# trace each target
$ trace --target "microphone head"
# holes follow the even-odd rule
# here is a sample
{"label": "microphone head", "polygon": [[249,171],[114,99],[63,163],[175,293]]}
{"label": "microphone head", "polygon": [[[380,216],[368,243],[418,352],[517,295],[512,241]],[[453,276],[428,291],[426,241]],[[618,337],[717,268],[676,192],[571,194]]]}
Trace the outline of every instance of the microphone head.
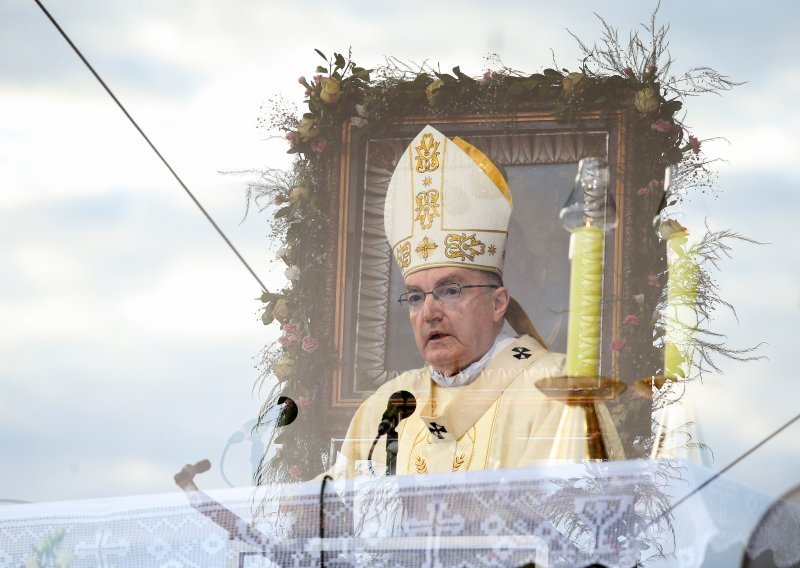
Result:
{"label": "microphone head", "polygon": [[378,436],[385,434],[397,426],[400,421],[412,415],[416,407],[416,399],[410,392],[404,390],[397,391],[390,396],[384,413],[378,429]]}
{"label": "microphone head", "polygon": [[416,408],[416,399],[413,394],[405,390],[395,391],[390,397],[387,408],[396,407],[398,410],[398,420],[404,419],[412,415]]}
{"label": "microphone head", "polygon": [[209,470],[211,466],[209,459],[204,459],[194,464],[194,469],[196,473],[203,473]]}
{"label": "microphone head", "polygon": [[298,417],[298,407],[295,401],[291,398],[282,394],[277,400],[277,404],[281,406],[281,409],[277,421],[277,426],[281,427],[290,425]]}

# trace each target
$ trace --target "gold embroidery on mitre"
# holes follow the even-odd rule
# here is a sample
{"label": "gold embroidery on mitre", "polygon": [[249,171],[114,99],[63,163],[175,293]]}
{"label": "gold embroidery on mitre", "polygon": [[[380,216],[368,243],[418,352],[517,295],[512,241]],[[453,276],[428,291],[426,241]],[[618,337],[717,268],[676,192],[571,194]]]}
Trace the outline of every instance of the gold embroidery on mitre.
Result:
{"label": "gold embroidery on mitre", "polygon": [[423,186],[426,187],[430,186],[432,184],[432,180],[431,176],[426,176],[423,180]]}
{"label": "gold embroidery on mitre", "polygon": [[439,247],[435,242],[430,240],[426,235],[421,243],[414,249],[423,259],[427,262],[429,254],[435,249]]}
{"label": "gold embroidery on mitre", "polygon": [[440,143],[434,140],[433,134],[427,133],[423,135],[419,146],[415,147],[416,155],[416,169],[417,173],[422,173],[435,171],[439,166],[439,155],[438,148]]}
{"label": "gold embroidery on mitre", "polygon": [[410,258],[411,246],[410,242],[406,241],[403,245],[398,245],[395,249],[395,257],[402,270],[406,268],[410,265],[411,260]]}
{"label": "gold embroidery on mitre", "polygon": [[421,229],[426,230],[432,226],[434,218],[440,216],[439,211],[439,193],[435,188],[430,190],[419,192],[416,196],[416,206],[415,210],[416,216],[413,221],[419,221]]}
{"label": "gold embroidery on mitre", "polygon": [[494,244],[490,244],[488,248],[488,253],[492,256],[496,254],[496,247]]}
{"label": "gold embroidery on mitre", "polygon": [[475,257],[485,254],[486,248],[485,244],[476,238],[476,232],[469,236],[465,232],[460,235],[450,233],[445,237],[445,254],[448,258],[474,261]]}

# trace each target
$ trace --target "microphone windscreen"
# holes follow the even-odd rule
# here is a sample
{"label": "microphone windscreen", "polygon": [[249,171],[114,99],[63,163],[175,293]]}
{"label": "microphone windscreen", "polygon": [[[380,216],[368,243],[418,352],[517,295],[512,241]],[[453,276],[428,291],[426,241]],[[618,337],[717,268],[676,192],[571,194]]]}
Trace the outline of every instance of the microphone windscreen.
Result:
{"label": "microphone windscreen", "polygon": [[203,473],[209,470],[211,466],[209,459],[204,459],[194,464],[194,468],[196,473]]}
{"label": "microphone windscreen", "polygon": [[396,408],[400,419],[408,418],[413,413],[416,408],[416,399],[413,394],[408,391],[402,390],[393,393],[390,397],[387,409],[394,407]]}

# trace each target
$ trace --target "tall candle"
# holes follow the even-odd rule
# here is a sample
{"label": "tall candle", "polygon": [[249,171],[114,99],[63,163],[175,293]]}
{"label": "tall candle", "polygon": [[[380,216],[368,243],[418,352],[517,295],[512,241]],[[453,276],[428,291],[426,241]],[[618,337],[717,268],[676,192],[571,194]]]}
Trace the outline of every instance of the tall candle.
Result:
{"label": "tall candle", "polygon": [[696,306],[698,275],[698,266],[690,252],[690,248],[688,244],[689,232],[673,221],[677,229],[667,237],[667,252],[668,274],[664,356],[664,375],[668,377],[689,377],[693,351],[693,337],[697,322]]}
{"label": "tall candle", "polygon": [[599,354],[603,266],[604,231],[599,227],[588,224],[575,229],[572,235],[572,250],[566,372],[567,376],[596,376],[598,372]]}

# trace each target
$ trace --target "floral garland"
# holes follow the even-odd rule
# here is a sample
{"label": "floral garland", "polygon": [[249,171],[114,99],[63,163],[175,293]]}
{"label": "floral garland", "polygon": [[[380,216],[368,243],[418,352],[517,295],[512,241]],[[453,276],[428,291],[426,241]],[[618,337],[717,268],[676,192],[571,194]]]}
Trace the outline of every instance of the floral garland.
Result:
{"label": "floral garland", "polygon": [[[692,188],[708,189],[712,184],[708,161],[702,158],[702,143],[678,117],[687,96],[729,89],[734,83],[709,68],[697,68],[677,77],[671,74],[665,27],[656,27],[655,14],[648,28],[649,41],[642,41],[636,31],[623,46],[615,30],[601,19],[606,31],[599,45],[589,47],[578,40],[586,56],[579,71],[549,68],[529,75],[507,68],[498,60],[478,79],[465,74],[457,66],[448,74],[425,66],[413,67],[393,59],[377,70],[360,67],[348,56],[336,52],[331,58],[315,49],[324,62],[309,81],[304,75],[297,80],[305,90],[307,111],[299,117],[277,107],[269,125],[282,131],[296,160],[290,172],[266,171],[258,182],[251,185],[247,198],[271,200],[262,209],[273,206],[272,237],[283,244],[276,254],[285,263],[289,286],[277,293],[264,293],[264,325],[277,321],[283,332],[276,345],[265,347],[262,359],[263,378],[274,376],[278,382],[261,411],[260,425],[269,427],[274,404],[284,401],[283,411],[277,421],[278,426],[297,420],[293,428],[304,433],[289,444],[281,433],[273,441],[280,445],[274,455],[263,460],[255,479],[259,483],[308,479],[327,467],[327,440],[312,419],[320,392],[336,361],[330,344],[321,341],[320,322],[324,308],[323,271],[326,255],[322,238],[308,238],[329,232],[333,226],[328,214],[331,163],[338,150],[338,133],[346,122],[370,136],[380,135],[390,124],[408,116],[442,117],[468,113],[490,116],[511,112],[548,109],[559,120],[572,124],[583,111],[624,111],[634,137],[631,143],[635,166],[625,173],[627,187],[637,187],[642,208],[656,213],[680,200]],[[625,220],[635,223],[645,244],[634,262],[647,268],[640,284],[621,300],[629,313],[623,318],[623,335],[613,339],[611,347],[620,359],[623,372],[658,367],[660,350],[650,334],[639,332],[640,321],[650,321],[663,299],[664,257],[646,252],[659,249],[651,218]],[[663,186],[664,167],[680,164],[681,175],[666,190]]]}

